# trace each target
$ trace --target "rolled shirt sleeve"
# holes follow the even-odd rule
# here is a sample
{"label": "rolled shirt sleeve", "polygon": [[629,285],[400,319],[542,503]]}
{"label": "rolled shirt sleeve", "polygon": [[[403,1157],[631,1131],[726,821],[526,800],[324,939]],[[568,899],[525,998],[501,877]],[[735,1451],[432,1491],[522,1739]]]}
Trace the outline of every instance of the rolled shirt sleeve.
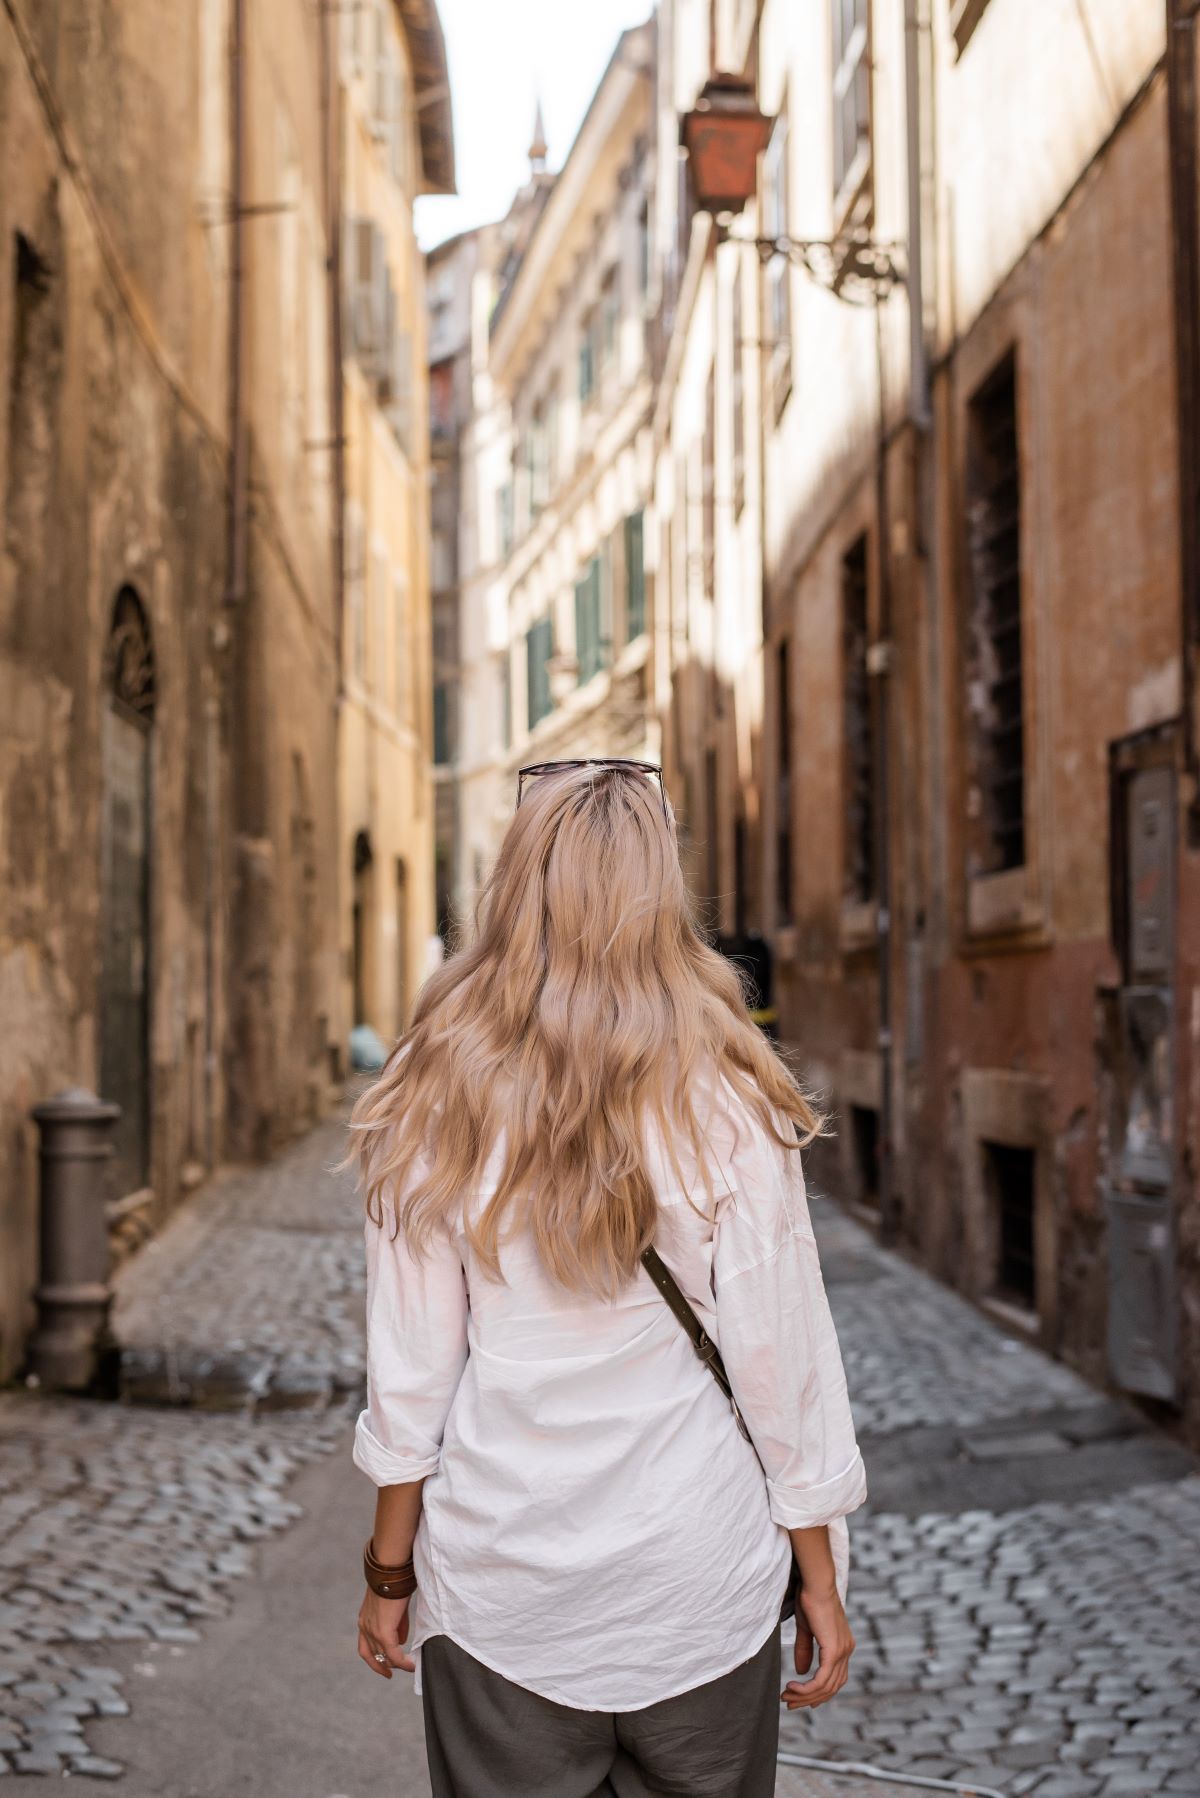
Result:
{"label": "rolled shirt sleeve", "polygon": [[[714,1246],[714,1280],[719,1343],[737,1404],[765,1470],[772,1518],[784,1528],[835,1525],[866,1498],[865,1471],[856,1440],[839,1346],[822,1279],[817,1247],[809,1220],[799,1153],[778,1146],[756,1121],[740,1123],[739,1140],[730,1167],[732,1195],[718,1226]],[[846,1532],[843,1524],[833,1532],[836,1559],[844,1563]]]}
{"label": "rolled shirt sleeve", "polygon": [[367,1300],[367,1405],[357,1421],[353,1454],[354,1463],[378,1486],[408,1483],[431,1475],[438,1467],[446,1421],[467,1360],[467,1289],[460,1253],[449,1235],[440,1230],[420,1256],[411,1252],[389,1206],[382,1228],[366,1220]]}

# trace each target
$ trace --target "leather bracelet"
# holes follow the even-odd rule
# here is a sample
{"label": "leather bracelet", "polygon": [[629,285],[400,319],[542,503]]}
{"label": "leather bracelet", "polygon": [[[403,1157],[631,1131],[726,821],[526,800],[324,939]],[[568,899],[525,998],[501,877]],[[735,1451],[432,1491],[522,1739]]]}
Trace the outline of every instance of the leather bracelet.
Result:
{"label": "leather bracelet", "polygon": [[363,1562],[366,1584],[376,1595],[390,1599],[398,1599],[411,1596],[418,1588],[412,1558],[403,1564],[386,1566],[375,1557],[372,1538],[364,1547]]}

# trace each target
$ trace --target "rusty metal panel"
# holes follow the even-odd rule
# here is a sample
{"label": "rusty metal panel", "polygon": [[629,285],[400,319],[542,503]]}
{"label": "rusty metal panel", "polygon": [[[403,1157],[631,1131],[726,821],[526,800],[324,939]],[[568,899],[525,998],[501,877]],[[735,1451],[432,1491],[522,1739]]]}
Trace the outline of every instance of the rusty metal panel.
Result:
{"label": "rusty metal panel", "polygon": [[1167,989],[1131,987],[1121,990],[1118,1002],[1119,1035],[1116,1074],[1120,1133],[1115,1173],[1121,1186],[1128,1184],[1164,1191],[1170,1186],[1173,1125],[1172,1037],[1173,1011]]}
{"label": "rusty metal panel", "polygon": [[100,1081],[102,1097],[122,1107],[115,1133],[115,1188],[118,1195],[138,1190],[149,1183],[149,883],[150,737],[145,723],[112,704],[104,721],[105,805],[103,848],[102,935],[100,991]]}
{"label": "rusty metal panel", "polygon": [[1138,771],[1128,779],[1126,791],[1128,859],[1128,978],[1132,983],[1165,984],[1170,980],[1174,930],[1173,827],[1173,772],[1169,766],[1153,766]]}
{"label": "rusty metal panel", "polygon": [[1177,1398],[1177,1296],[1174,1246],[1169,1204],[1165,1198],[1153,1199],[1110,1191],[1107,1201],[1109,1269],[1108,1356],[1113,1375],[1125,1390],[1171,1402]]}

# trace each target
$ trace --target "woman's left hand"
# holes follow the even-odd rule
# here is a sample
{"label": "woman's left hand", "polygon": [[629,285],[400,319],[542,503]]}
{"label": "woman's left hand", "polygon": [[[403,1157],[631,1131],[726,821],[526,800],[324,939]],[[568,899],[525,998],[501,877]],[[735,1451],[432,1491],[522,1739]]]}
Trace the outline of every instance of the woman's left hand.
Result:
{"label": "woman's left hand", "polygon": [[368,1588],[361,1606],[358,1619],[358,1655],[371,1670],[387,1679],[391,1679],[394,1668],[412,1673],[415,1669],[415,1661],[403,1648],[409,1633],[409,1598],[385,1599]]}

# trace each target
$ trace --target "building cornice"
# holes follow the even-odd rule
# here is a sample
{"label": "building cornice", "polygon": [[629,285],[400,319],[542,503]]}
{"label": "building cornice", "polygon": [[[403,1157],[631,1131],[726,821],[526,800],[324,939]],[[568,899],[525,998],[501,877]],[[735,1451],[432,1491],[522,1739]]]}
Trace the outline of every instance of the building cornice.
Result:
{"label": "building cornice", "polygon": [[492,324],[490,367],[497,379],[503,381],[522,350],[529,330],[555,311],[557,289],[563,281],[555,272],[573,269],[576,257],[593,241],[596,214],[606,211],[619,187],[619,169],[625,159],[619,151],[637,135],[640,97],[648,126],[651,114],[652,22],[623,32],[566,160],[545,201],[517,271]]}
{"label": "building cornice", "polygon": [[455,156],[450,82],[444,37],[436,0],[397,0],[412,64],[422,168],[421,191],[428,194],[454,194],[456,190]]}

